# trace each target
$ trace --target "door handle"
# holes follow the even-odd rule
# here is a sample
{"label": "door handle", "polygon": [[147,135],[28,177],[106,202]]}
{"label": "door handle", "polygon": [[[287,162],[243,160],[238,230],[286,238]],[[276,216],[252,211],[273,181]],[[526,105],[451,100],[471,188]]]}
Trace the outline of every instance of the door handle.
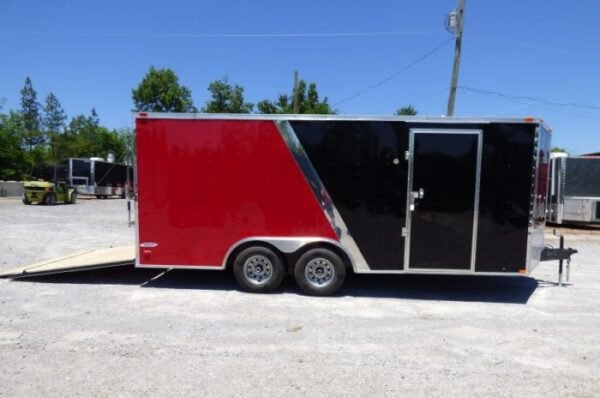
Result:
{"label": "door handle", "polygon": [[416,199],[423,199],[425,193],[423,188],[421,188],[417,191],[415,191],[411,192],[413,198]]}

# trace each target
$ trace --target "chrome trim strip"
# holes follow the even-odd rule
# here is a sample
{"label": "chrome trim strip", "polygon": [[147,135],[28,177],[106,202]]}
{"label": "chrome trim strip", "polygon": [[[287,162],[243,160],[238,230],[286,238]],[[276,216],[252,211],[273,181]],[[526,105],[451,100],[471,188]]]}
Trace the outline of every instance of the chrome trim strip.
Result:
{"label": "chrome trim strip", "polygon": [[[445,271],[437,269],[432,270],[412,270],[408,271],[396,270],[362,270],[356,271],[356,273],[363,274],[394,274],[415,275],[419,274],[424,275],[450,275],[473,276],[501,276],[510,277],[519,276],[526,277],[527,274],[507,272],[506,273],[492,272],[480,272],[474,273],[470,271]],[[224,266],[214,265],[203,265],[193,266],[171,265],[140,265],[136,264],[136,268],[155,269],[203,270],[222,271]]]}
{"label": "chrome trim strip", "polygon": [[463,270],[454,270],[432,269],[412,269],[408,270],[373,270],[356,272],[363,274],[394,274],[413,275],[417,274],[434,275],[451,275],[474,276],[527,276],[528,274],[513,272],[473,272],[467,269]]}
{"label": "chrome trim strip", "polygon": [[133,188],[133,210],[134,218],[133,222],[135,227],[135,241],[136,253],[135,268],[141,268],[145,267],[140,264],[140,242],[139,235],[140,223],[139,219],[138,196],[138,176],[137,153],[137,140],[136,119],[134,115],[133,122],[133,151],[132,156],[134,180],[132,190]]}
{"label": "chrome trim strip", "polygon": [[[483,131],[480,129],[440,129],[430,128],[426,129],[414,128],[409,130],[409,157],[408,172],[406,222],[406,230],[404,262],[404,270],[423,272],[427,270],[410,268],[410,252],[412,212],[410,207],[412,203],[411,198],[413,188],[414,156],[414,143],[416,134],[464,134],[477,135],[478,142],[477,149],[476,174],[475,185],[474,211],[470,261],[468,273],[475,273],[475,265],[477,249],[477,240],[478,226],[481,165],[483,138]],[[457,271],[463,273],[465,271]]]}
{"label": "chrome trim strip", "polygon": [[407,176],[407,192],[406,215],[406,232],[404,246],[404,257],[403,268],[406,272],[409,270],[410,256],[411,230],[412,210],[411,210],[413,185],[413,170],[414,148],[414,131],[412,128],[409,132],[409,148],[408,153]]}
{"label": "chrome trim strip", "polygon": [[283,139],[290,151],[295,161],[306,180],[313,193],[315,198],[332,227],[342,246],[347,249],[348,254],[354,270],[369,270],[370,268],[336,207],[303,147],[288,120],[276,120],[275,124]]}
{"label": "chrome trim strip", "polygon": [[529,210],[528,231],[527,235],[526,262],[525,267],[529,273],[536,264],[533,264],[532,258],[533,252],[533,235],[535,231],[535,216],[537,213],[537,199],[536,194],[538,186],[539,160],[539,150],[541,138],[540,135],[540,127],[538,126],[535,130],[533,156],[531,175],[532,181],[530,188],[530,203]]}
{"label": "chrome trim strip", "polygon": [[223,267],[219,265],[200,265],[194,266],[172,265],[149,265],[147,264],[141,265],[136,262],[135,266],[136,268],[155,269],[179,269],[202,270],[209,270],[222,271]]}
{"label": "chrome trim strip", "polygon": [[468,123],[478,123],[482,124],[497,123],[512,123],[543,124],[543,120],[539,118],[508,118],[459,117],[435,117],[413,116],[394,116],[372,115],[324,115],[290,114],[266,115],[268,114],[223,114],[191,113],[166,113],[144,112],[132,112],[133,119],[173,119],[196,120],[256,120],[275,121],[279,120],[286,121],[296,120],[317,121],[397,121],[441,123],[457,123],[461,124]]}
{"label": "chrome trim strip", "polygon": [[481,172],[482,154],[483,136],[483,132],[479,129],[478,138],[478,148],[476,170],[476,184],[475,188],[474,211],[473,231],[472,238],[471,261],[471,271],[475,272],[476,259],[477,253],[478,223],[479,219],[479,202],[480,194]]}
{"label": "chrome trim strip", "polygon": [[600,200],[600,197],[596,196],[589,197],[583,196],[566,196],[565,195],[564,200],[589,200],[596,201]]}

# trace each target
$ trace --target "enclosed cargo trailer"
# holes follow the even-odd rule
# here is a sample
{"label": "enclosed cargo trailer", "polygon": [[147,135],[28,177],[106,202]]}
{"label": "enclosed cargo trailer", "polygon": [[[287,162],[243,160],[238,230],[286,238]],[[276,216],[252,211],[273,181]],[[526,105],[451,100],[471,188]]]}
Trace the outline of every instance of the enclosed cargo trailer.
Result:
{"label": "enclosed cargo trailer", "polygon": [[421,273],[475,275],[527,275],[539,262],[543,248],[550,139],[549,131],[539,119],[481,119],[276,115],[160,114],[136,113],[136,267],[222,270],[231,266],[241,287],[251,291],[267,291],[277,287],[289,268],[302,290],[312,294],[330,294],[341,286],[348,268],[357,273]]}
{"label": "enclosed cargo trailer", "polygon": [[125,197],[127,189],[133,177],[133,168],[125,164],[105,161],[99,158],[70,158],[63,162],[63,166],[68,170],[68,180],[70,185],[77,187],[79,193],[89,195],[93,195],[99,198],[105,198],[109,196],[116,196]]}
{"label": "enclosed cargo trailer", "polygon": [[549,206],[548,221],[559,224],[566,223],[600,223],[600,157],[578,156],[551,156]]}

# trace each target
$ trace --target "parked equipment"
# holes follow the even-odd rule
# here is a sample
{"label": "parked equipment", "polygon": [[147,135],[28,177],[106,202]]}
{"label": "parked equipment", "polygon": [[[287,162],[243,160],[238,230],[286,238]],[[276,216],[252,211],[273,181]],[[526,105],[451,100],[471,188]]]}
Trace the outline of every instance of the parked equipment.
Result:
{"label": "parked equipment", "polygon": [[484,119],[253,115],[157,114],[142,112],[136,115],[136,216],[136,267],[222,270],[231,267],[239,284],[248,291],[263,292],[277,287],[289,269],[300,287],[310,294],[327,295],[340,288],[349,269],[357,273],[419,273],[489,275],[527,275],[539,263],[543,251],[550,136],[547,127],[538,119]]}
{"label": "parked equipment", "polygon": [[29,205],[33,203],[48,205],[54,205],[59,202],[67,204],[75,204],[77,197],[77,190],[71,187],[64,181],[51,182],[43,181],[26,181],[24,184],[24,192],[22,201],[25,205]]}
{"label": "parked equipment", "polygon": [[559,224],[566,223],[600,223],[600,157],[576,156],[572,157],[561,153],[552,155],[550,170],[550,177],[549,208],[548,221]]}

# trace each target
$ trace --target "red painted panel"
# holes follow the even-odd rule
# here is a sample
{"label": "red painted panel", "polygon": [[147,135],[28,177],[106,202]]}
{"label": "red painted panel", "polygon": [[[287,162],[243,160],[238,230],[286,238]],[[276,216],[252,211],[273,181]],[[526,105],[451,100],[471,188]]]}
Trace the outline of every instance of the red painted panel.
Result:
{"label": "red painted panel", "polygon": [[138,119],[136,126],[139,242],[153,242],[159,245],[153,248],[145,248],[140,263],[144,265],[220,266],[229,248],[236,242],[247,237],[256,236],[290,237],[313,236],[337,239],[330,225],[275,125],[273,121],[240,121],[161,119]]}

